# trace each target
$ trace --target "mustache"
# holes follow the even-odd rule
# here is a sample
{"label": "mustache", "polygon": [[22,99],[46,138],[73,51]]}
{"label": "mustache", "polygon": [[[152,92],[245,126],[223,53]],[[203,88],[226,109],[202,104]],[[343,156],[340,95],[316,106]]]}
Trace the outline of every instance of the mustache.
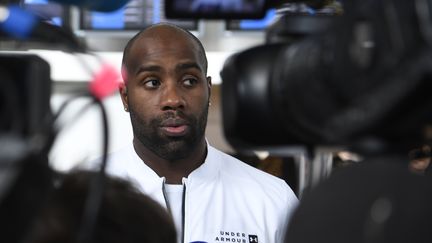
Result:
{"label": "mustache", "polygon": [[184,120],[190,119],[188,115],[186,115],[183,111],[177,110],[175,111],[167,111],[163,113],[163,114],[158,117],[158,119],[162,120],[171,119],[175,119],[177,118],[182,119],[186,119]]}
{"label": "mustache", "polygon": [[185,125],[194,124],[195,120],[196,120],[194,117],[186,115],[184,112],[180,111],[169,111],[164,113],[160,116],[155,119],[155,122],[163,126],[174,126]]}

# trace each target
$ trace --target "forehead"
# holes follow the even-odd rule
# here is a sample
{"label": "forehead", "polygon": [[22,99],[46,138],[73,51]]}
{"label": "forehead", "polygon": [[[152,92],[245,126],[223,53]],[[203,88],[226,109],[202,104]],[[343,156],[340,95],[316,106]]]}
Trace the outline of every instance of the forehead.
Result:
{"label": "forehead", "polygon": [[167,58],[172,58],[193,61],[201,65],[200,61],[200,53],[198,45],[187,34],[175,29],[169,29],[160,28],[156,29],[152,29],[142,33],[134,42],[129,51],[129,57],[127,63],[129,67],[133,69],[144,62],[155,62],[162,61]]}

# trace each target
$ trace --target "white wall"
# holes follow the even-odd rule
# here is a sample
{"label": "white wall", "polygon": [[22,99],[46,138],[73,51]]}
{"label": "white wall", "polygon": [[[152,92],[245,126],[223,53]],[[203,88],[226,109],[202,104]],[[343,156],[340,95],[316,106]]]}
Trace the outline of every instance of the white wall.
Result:
{"label": "white wall", "polygon": [[[59,121],[60,131],[51,151],[50,160],[53,166],[60,170],[67,170],[81,162],[93,159],[100,156],[102,152],[102,137],[103,133],[102,126],[102,119],[100,109],[94,105],[87,109],[83,113],[83,109],[92,101],[87,98],[79,98],[72,102],[62,115]],[[113,151],[123,146],[132,140],[132,133],[128,113],[124,112],[120,97],[116,94],[108,98],[103,102],[107,112],[108,117],[109,135],[109,150]],[[52,96],[51,102],[54,111],[56,111],[64,101],[71,96],[65,93],[57,94]]]}

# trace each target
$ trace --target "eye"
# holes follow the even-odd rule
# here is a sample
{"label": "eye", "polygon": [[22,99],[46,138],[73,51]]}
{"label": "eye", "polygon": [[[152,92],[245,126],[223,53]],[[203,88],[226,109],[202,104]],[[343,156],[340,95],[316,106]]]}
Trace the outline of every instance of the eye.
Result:
{"label": "eye", "polygon": [[154,89],[155,88],[159,87],[161,83],[159,80],[155,79],[149,79],[151,80],[146,80],[144,83],[145,87],[148,88]]}
{"label": "eye", "polygon": [[187,87],[191,87],[195,86],[198,82],[198,80],[194,78],[188,78],[183,80],[183,85]]}

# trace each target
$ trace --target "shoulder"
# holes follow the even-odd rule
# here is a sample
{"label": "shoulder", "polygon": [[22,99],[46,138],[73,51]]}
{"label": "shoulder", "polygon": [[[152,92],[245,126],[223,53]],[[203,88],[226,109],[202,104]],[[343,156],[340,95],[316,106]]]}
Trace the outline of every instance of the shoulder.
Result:
{"label": "shoulder", "polygon": [[108,155],[108,159],[109,163],[114,164],[120,163],[124,164],[125,159],[126,160],[129,161],[135,156],[135,152],[132,144],[129,145],[124,147],[118,150],[112,152]]}
{"label": "shoulder", "polygon": [[253,189],[253,190],[262,192],[269,195],[273,195],[282,201],[290,201],[297,202],[297,198],[292,190],[284,180],[254,167],[240,160],[213,147],[209,146],[209,156],[221,163],[220,170],[220,174],[224,179],[236,184],[237,185]]}
{"label": "shoulder", "polygon": [[213,147],[209,146],[209,155],[213,159],[220,161],[221,165],[221,173],[222,173],[240,178],[247,179],[255,179],[263,180],[270,183],[283,184],[287,184],[283,180],[279,178],[268,173],[258,169],[236,158],[217,149]]}
{"label": "shoulder", "polygon": [[296,195],[286,182],[280,178],[253,167],[240,160],[209,146],[209,155],[211,162],[219,164],[218,175],[218,184],[222,186],[227,197],[233,197],[235,202],[240,203],[241,207],[256,212],[264,212],[267,219],[272,219],[268,223],[272,224],[277,221],[277,224],[272,227],[280,227],[282,233],[288,221],[295,209],[298,205],[299,201]]}
{"label": "shoulder", "polygon": [[[116,176],[122,176],[125,172],[133,158],[133,147],[129,146],[124,147],[112,152],[107,155],[107,160],[106,169],[107,173]],[[102,156],[98,157],[85,163],[80,166],[81,169],[94,170],[99,170],[103,160]]]}

